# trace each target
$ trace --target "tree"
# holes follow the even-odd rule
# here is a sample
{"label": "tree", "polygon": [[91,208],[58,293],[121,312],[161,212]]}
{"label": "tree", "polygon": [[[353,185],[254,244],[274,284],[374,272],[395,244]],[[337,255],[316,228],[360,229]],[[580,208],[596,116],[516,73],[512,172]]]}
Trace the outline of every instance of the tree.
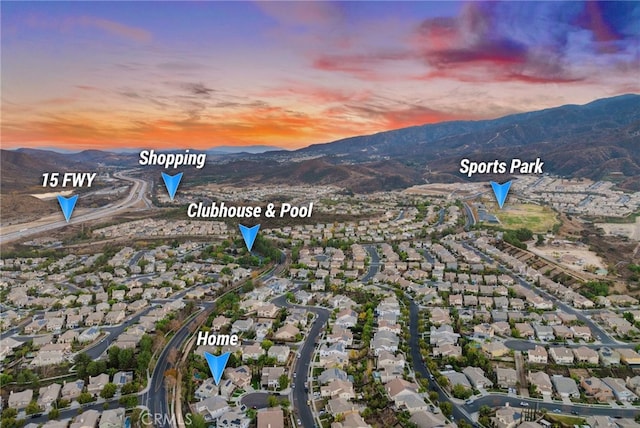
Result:
{"label": "tree", "polygon": [[2,419],[10,418],[14,418],[16,417],[18,413],[17,411],[18,410],[8,407],[2,411]]}
{"label": "tree", "polygon": [[489,416],[492,412],[492,408],[487,405],[483,405],[479,408],[479,412],[480,416]]}
{"label": "tree", "polygon": [[117,386],[113,383],[107,383],[103,388],[100,394],[102,398],[108,399],[113,397],[117,391]]}
{"label": "tree", "polygon": [[85,404],[94,401],[94,397],[89,393],[87,392],[83,392],[79,395],[78,400],[78,402],[81,404]]}
{"label": "tree", "polygon": [[3,418],[0,422],[0,426],[2,426],[2,428],[19,428],[23,426],[24,424],[24,420],[17,421],[15,417],[10,417],[12,418]]}
{"label": "tree", "polygon": [[169,322],[169,329],[172,331],[177,332],[180,328],[182,324],[181,324],[179,320],[175,319],[174,319]]}
{"label": "tree", "polygon": [[123,395],[135,393],[138,391],[139,387],[137,383],[131,382],[122,386],[121,391]]}
{"label": "tree", "polygon": [[9,383],[13,382],[13,377],[9,374],[4,373],[0,374],[0,387],[7,385]]}
{"label": "tree", "polygon": [[135,364],[134,355],[134,349],[121,349],[118,356],[118,365],[117,367],[121,370],[125,370],[133,367],[134,362]]}
{"label": "tree", "polygon": [[261,347],[266,351],[268,351],[274,344],[271,340],[267,339],[266,339],[261,342]]}
{"label": "tree", "polygon": [[281,374],[283,375],[280,375],[278,380],[279,384],[279,389],[282,390],[286,389],[288,387],[289,383],[289,379],[287,375],[285,374]]}
{"label": "tree", "polygon": [[168,361],[171,365],[175,365],[178,359],[178,350],[175,348],[171,348],[169,351],[169,353],[167,359]]}
{"label": "tree", "polygon": [[122,397],[119,399],[119,403],[127,408],[131,408],[137,406],[138,402],[138,400],[137,396],[136,396],[130,395],[132,396],[126,396]]}
{"label": "tree", "polygon": [[452,393],[455,398],[467,400],[472,394],[472,391],[465,387],[461,384],[456,384],[453,388]]}
{"label": "tree", "polygon": [[29,415],[37,413],[39,413],[41,410],[36,401],[34,400],[32,400],[27,406],[25,410],[26,414]]}
{"label": "tree", "polygon": [[434,403],[438,400],[439,396],[437,392],[433,391],[430,391],[429,394],[429,400]]}
{"label": "tree", "polygon": [[118,346],[113,346],[109,348],[108,353],[108,358],[109,364],[108,362],[109,367],[116,368],[120,367],[119,366],[119,355],[121,350]]}
{"label": "tree", "polygon": [[150,362],[151,362],[152,354],[150,350],[146,350],[139,353],[137,359],[137,366],[136,371],[139,379],[146,379],[146,372],[149,368]]}
{"label": "tree", "polygon": [[443,375],[439,375],[436,379],[437,382],[440,386],[445,387],[449,385],[449,380],[447,377]]}
{"label": "tree", "polygon": [[274,407],[278,406],[278,399],[277,397],[273,395],[269,395],[267,399],[267,403],[268,407]]}
{"label": "tree", "polygon": [[464,420],[462,419],[458,421],[458,428],[473,428],[471,427],[473,426]]}
{"label": "tree", "polygon": [[89,376],[96,376],[106,371],[107,367],[105,361],[91,361],[86,367],[86,374]]}
{"label": "tree", "polygon": [[60,415],[60,411],[56,408],[54,408],[50,410],[48,414],[48,418],[49,420],[53,420],[58,419]]}
{"label": "tree", "polygon": [[197,413],[191,413],[185,419],[185,425],[191,428],[205,428],[207,427],[207,423],[203,416]]}
{"label": "tree", "polygon": [[446,416],[448,418],[452,415],[453,409],[453,407],[451,403],[449,402],[441,402],[439,406],[444,416]]}
{"label": "tree", "polygon": [[280,406],[285,410],[286,410],[291,406],[291,402],[288,399],[284,398],[280,400]]}

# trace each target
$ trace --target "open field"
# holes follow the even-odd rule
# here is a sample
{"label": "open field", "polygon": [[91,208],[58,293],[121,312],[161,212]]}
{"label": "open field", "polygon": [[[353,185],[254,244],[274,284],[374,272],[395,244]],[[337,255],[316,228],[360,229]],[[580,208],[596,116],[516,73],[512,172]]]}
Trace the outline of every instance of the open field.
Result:
{"label": "open field", "polygon": [[531,230],[535,233],[544,233],[552,229],[554,225],[558,222],[556,213],[550,207],[531,204],[505,204],[504,208],[500,211],[495,204],[495,208],[492,212],[499,220],[503,228],[512,229],[526,228]]}
{"label": "open field", "polygon": [[640,241],[640,217],[635,217],[635,223],[597,223],[596,226],[603,229],[607,235],[622,236],[636,241]]}
{"label": "open field", "polygon": [[578,271],[583,271],[586,266],[591,266],[597,268],[606,268],[606,265],[598,255],[589,250],[587,246],[570,243],[563,243],[559,244],[538,246],[529,246],[529,250],[539,255],[555,261],[565,267]]}

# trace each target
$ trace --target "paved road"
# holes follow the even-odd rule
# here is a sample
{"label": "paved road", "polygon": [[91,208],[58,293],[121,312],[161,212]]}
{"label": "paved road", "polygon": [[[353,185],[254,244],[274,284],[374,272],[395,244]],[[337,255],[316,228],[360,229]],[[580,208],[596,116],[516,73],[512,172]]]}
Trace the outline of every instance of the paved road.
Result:
{"label": "paved road", "polygon": [[599,344],[587,344],[588,347],[600,347],[604,346],[615,347],[634,347],[632,345],[617,341],[609,336],[609,334],[599,325],[590,318],[586,316],[583,312],[564,302],[555,296],[543,289],[533,285],[528,281],[519,275],[515,273],[506,266],[501,264],[478,249],[474,247],[468,242],[464,242],[463,246],[479,255],[484,260],[491,263],[497,263],[500,271],[506,274],[513,276],[518,282],[522,286],[539,294],[543,297],[552,301],[556,307],[567,313],[575,315],[581,321],[590,328]]}
{"label": "paved road", "polygon": [[469,424],[473,424],[470,415],[460,406],[456,403],[452,401],[439,384],[435,380],[431,379],[431,374],[428,369],[420,352],[418,324],[419,324],[419,308],[412,299],[410,302],[410,333],[409,344],[413,368],[415,372],[420,374],[423,378],[428,380],[430,390],[434,391],[438,393],[438,400],[440,403],[445,402],[449,402],[453,404],[453,411],[452,416],[457,422],[462,419],[466,420]]}
{"label": "paved road", "polygon": [[464,229],[468,231],[470,228],[476,224],[475,216],[474,216],[472,211],[470,207],[467,202],[463,202],[463,203],[465,209],[466,217]]}
{"label": "paved road", "polygon": [[292,406],[297,413],[297,419],[300,419],[304,428],[316,426],[315,418],[308,402],[309,398],[309,393],[306,382],[316,343],[317,338],[321,336],[321,332],[325,327],[330,315],[330,311],[319,307],[295,305],[289,303],[284,295],[273,300],[272,303],[280,307],[285,307],[289,308],[294,307],[302,308],[308,311],[315,313],[317,316],[301,347],[298,351],[300,357],[296,359],[293,370],[296,375],[293,381],[293,388],[292,392],[293,398]]}
{"label": "paved road", "polygon": [[370,259],[370,264],[367,272],[361,279],[361,283],[366,283],[372,279],[380,270],[381,265],[380,262],[380,258],[375,245],[364,245],[365,249],[369,255]]}
{"label": "paved road", "polygon": [[127,209],[141,201],[146,200],[145,194],[147,190],[148,185],[146,181],[136,178],[130,177],[125,175],[126,171],[115,173],[114,177],[134,183],[130,191],[126,198],[116,203],[109,204],[103,207],[95,209],[78,209],[68,224],[64,219],[61,213],[49,216],[43,219],[30,223],[12,226],[11,231],[21,226],[21,229],[13,232],[3,233],[0,237],[0,244],[9,242],[46,232],[67,226],[69,224],[76,224],[87,221],[100,219],[111,216]]}
{"label": "paved road", "polygon": [[[190,327],[198,323],[197,316],[194,316],[178,330],[161,352],[159,356],[147,389],[139,398],[139,402],[148,408],[151,415],[163,415],[162,419],[157,417],[156,421],[160,421],[156,426],[161,427],[170,426],[166,416],[170,415],[167,397],[167,391],[165,381],[165,372],[173,366],[168,360],[169,352],[173,349],[179,349],[190,335]],[[203,306],[209,313],[215,306],[213,302],[203,302]],[[199,312],[203,310],[202,307]]]}
{"label": "paved road", "polygon": [[[418,324],[419,316],[419,307],[410,299],[410,321],[409,325],[410,333],[409,346],[412,359],[413,369],[429,382],[429,389],[438,393],[438,402],[451,402],[453,406],[453,418],[457,421],[463,419],[473,425],[471,414],[477,412],[482,405],[487,405],[491,407],[498,407],[506,405],[519,406],[521,402],[528,402],[530,407],[544,408],[551,412],[556,409],[567,414],[575,412],[581,415],[600,415],[628,417],[634,418],[640,411],[636,409],[616,409],[609,407],[574,405],[565,405],[561,403],[544,403],[540,400],[508,396],[500,394],[493,394],[479,398],[470,404],[463,404],[458,400],[453,400],[436,381],[431,379],[431,375],[420,352]],[[364,246],[374,263],[380,260],[374,245]],[[526,341],[513,340],[517,348],[522,347],[522,351],[533,345]],[[370,272],[375,267],[370,267]]]}
{"label": "paved road", "polygon": [[244,405],[249,409],[253,408],[254,409],[262,409],[268,407],[268,398],[271,394],[264,392],[257,392],[251,393],[246,395],[242,397],[241,402]]}
{"label": "paved road", "polygon": [[[440,402],[451,401],[449,397],[439,385],[434,380],[430,380],[430,374],[420,351],[418,326],[419,308],[409,296],[410,300],[410,326],[409,324],[410,333],[409,346],[412,359],[412,364],[414,371],[420,374],[425,379],[429,380],[430,389],[438,393]],[[367,273],[361,282],[366,282],[365,278],[374,276],[378,269],[379,265],[379,255],[374,245],[365,245],[364,247],[371,259],[371,264]],[[464,419],[471,424],[473,423],[469,415],[462,409],[457,406],[456,403],[452,403],[454,408],[453,417],[457,420]]]}
{"label": "paved road", "polygon": [[[595,338],[604,346],[613,346],[618,347],[622,345],[622,342],[619,342],[609,336],[607,332],[602,327],[586,316],[579,310],[570,305],[566,304],[555,296],[542,289],[532,285],[519,275],[514,274],[518,283],[524,287],[537,292],[554,303],[556,307],[567,313],[575,315],[577,319],[581,321],[590,328]],[[509,272],[505,267],[501,265],[500,268]]]}
{"label": "paved road", "polygon": [[595,415],[600,415],[614,417],[633,418],[640,413],[640,409],[620,408],[614,408],[602,406],[570,405],[566,405],[561,402],[553,403],[543,402],[540,400],[502,395],[489,395],[474,400],[472,404],[461,405],[470,413],[478,412],[481,406],[486,405],[493,407],[505,406],[508,402],[510,406],[521,407],[519,403],[524,402],[528,403],[530,408],[546,409],[551,412],[558,408],[563,414],[569,414],[575,411],[579,416],[584,417]]}
{"label": "paved road", "polygon": [[[189,336],[189,327],[197,322],[197,317],[193,317],[174,335],[159,355],[157,362],[146,392],[140,396],[140,403],[148,408],[151,415],[163,415],[161,424],[156,424],[160,427],[169,426],[166,416],[170,414],[169,409],[166,385],[164,381],[164,374],[167,369],[171,367],[168,361],[169,351],[174,348],[180,348]],[[284,252],[279,262],[273,269],[261,276],[261,280],[266,280],[283,271],[286,267],[287,258]],[[202,302],[199,304],[204,307],[207,314],[215,309],[215,303],[221,296],[212,301]],[[236,291],[240,286],[228,290],[227,293]],[[186,293],[186,290],[180,293]]]}
{"label": "paved road", "polygon": [[[60,409],[60,416],[54,420],[60,421],[67,419],[71,419],[77,416],[79,408],[75,407],[73,408],[68,408]],[[80,407],[83,412],[89,410],[96,410],[103,413],[105,401],[98,402],[89,403]],[[43,413],[42,415],[34,418],[28,418],[24,421],[27,423],[34,423],[40,425],[45,424],[49,419],[47,413]],[[106,401],[110,409],[122,407],[119,403],[119,398],[114,398],[109,401]]]}

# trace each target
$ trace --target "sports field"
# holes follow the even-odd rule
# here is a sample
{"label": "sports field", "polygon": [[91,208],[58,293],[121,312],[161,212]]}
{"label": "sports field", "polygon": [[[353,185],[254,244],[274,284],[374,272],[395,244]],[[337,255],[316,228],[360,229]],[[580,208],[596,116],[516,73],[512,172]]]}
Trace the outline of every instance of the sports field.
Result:
{"label": "sports field", "polygon": [[505,204],[502,210],[497,208],[491,212],[501,221],[502,227],[509,229],[527,228],[535,233],[544,233],[551,230],[558,221],[556,213],[550,207],[531,204],[517,204],[513,205]]}

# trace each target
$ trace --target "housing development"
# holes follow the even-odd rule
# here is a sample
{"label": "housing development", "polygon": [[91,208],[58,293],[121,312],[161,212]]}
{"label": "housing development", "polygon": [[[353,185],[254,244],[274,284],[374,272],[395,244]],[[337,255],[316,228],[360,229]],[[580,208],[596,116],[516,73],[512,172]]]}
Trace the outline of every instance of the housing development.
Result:
{"label": "housing development", "polygon": [[640,1],[339,0],[257,1],[34,1],[0,0],[0,428],[640,428]]}
{"label": "housing development", "polygon": [[[600,190],[610,183],[576,183],[545,175],[534,180],[525,175],[515,181],[506,207],[500,211],[484,184],[415,186],[404,191],[351,195],[336,187],[191,187],[153,210],[164,212],[205,196],[231,205],[278,199],[295,205],[315,202],[313,218],[263,226],[250,252],[244,246],[236,226],[224,219],[198,220],[154,215],[86,228],[71,238],[51,233],[28,239],[24,248],[2,258],[2,382],[3,426],[60,427],[166,426],[269,427],[481,426],[507,428],[523,425],[529,428],[567,424],[597,427],[636,427],[640,401],[640,308],[634,284],[620,292],[606,262],[576,237],[567,235],[565,221],[577,214],[575,200],[585,200],[584,213],[621,217],[640,208],[639,193],[621,193],[599,202]],[[206,355],[230,355],[218,382],[206,362]],[[162,201],[164,188],[157,184],[150,197]],[[566,186],[575,186],[564,203]],[[72,242],[77,251],[63,250]]]}

